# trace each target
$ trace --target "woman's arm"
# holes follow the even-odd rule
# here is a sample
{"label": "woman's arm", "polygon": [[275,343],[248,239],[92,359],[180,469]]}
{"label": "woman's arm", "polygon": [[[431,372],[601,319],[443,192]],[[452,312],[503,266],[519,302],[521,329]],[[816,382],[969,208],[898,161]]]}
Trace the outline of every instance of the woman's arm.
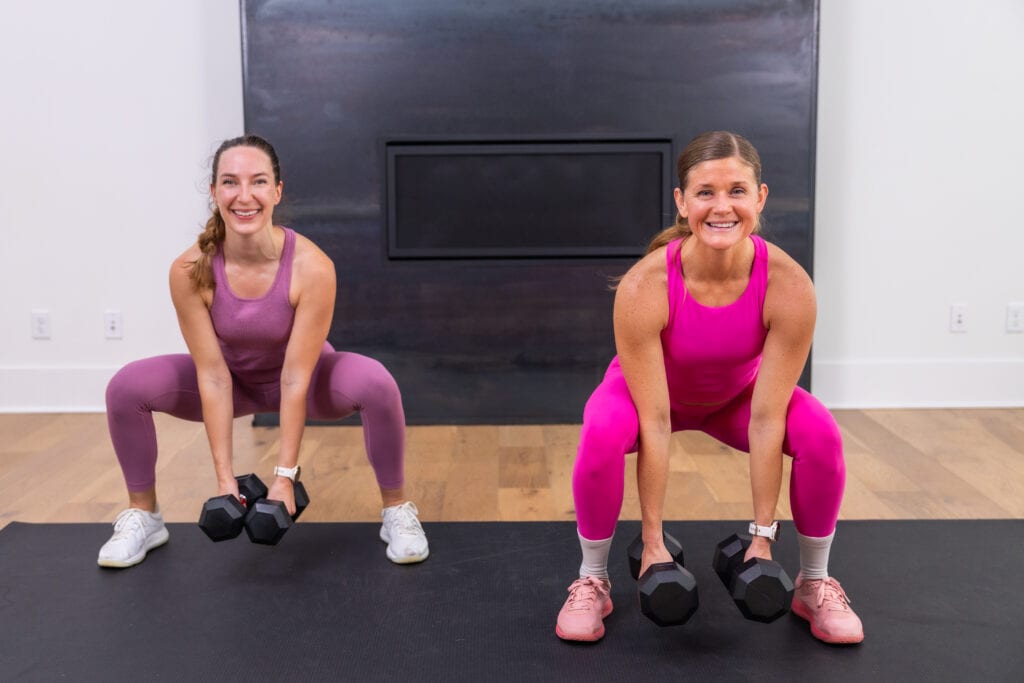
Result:
{"label": "woman's arm", "polygon": [[[786,432],[786,420],[790,399],[808,356],[813,336],[816,314],[816,305],[813,284],[803,268],[777,247],[769,245],[769,282],[764,305],[764,320],[768,331],[753,395],[748,436],[750,448],[750,474],[755,521],[760,525],[769,526],[774,519],[782,481],[782,448]],[[755,536],[746,556],[770,559],[771,553],[768,539]]]}
{"label": "woman's arm", "polygon": [[232,380],[215,333],[204,293],[196,290],[189,276],[190,267],[200,254],[198,247],[193,246],[172,263],[169,276],[171,295],[182,334],[196,367],[204,423],[212,455],[218,486],[218,495],[228,494],[238,495],[237,483],[234,478],[232,463],[232,432],[234,413]]}
{"label": "woman's arm", "polygon": [[664,249],[659,249],[638,262],[621,281],[617,290],[614,307],[614,327],[617,352],[624,376],[639,417],[639,447],[637,465],[638,492],[641,509],[644,548],[641,567],[642,574],[651,563],[672,561],[664,546],[662,532],[663,510],[667,484],[671,428],[668,390],[660,335],[668,321],[668,305]]}
{"label": "woman's arm", "polygon": [[[291,296],[296,312],[281,374],[281,395],[280,414],[281,448],[277,464],[282,467],[291,468],[297,464],[305,424],[307,399],[311,378],[330,328],[334,310],[336,293],[336,277],[333,263],[314,243],[297,234],[295,259],[293,266]],[[292,481],[283,477],[275,477],[267,497],[284,501],[290,513],[294,513],[294,495]]]}

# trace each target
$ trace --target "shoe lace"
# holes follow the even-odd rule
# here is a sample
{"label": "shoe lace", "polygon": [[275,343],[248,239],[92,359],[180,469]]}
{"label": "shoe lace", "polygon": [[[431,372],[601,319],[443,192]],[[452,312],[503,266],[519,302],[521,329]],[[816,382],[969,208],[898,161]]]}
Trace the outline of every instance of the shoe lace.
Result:
{"label": "shoe lace", "polygon": [[417,517],[418,510],[413,502],[409,501],[398,506],[389,514],[388,525],[391,531],[400,535],[418,535],[423,533],[421,524]]}
{"label": "shoe lace", "polygon": [[115,519],[114,524],[114,533],[111,540],[120,540],[128,538],[144,530],[144,524],[142,516],[143,511],[133,508],[123,510]]}
{"label": "shoe lace", "polygon": [[830,577],[821,580],[817,589],[816,600],[817,606],[820,608],[828,602],[826,609],[840,611],[848,611],[851,601],[837,580]]}
{"label": "shoe lace", "polygon": [[568,602],[568,610],[572,612],[579,611],[588,611],[601,592],[605,590],[603,582],[598,578],[591,576],[587,576],[576,580],[567,589],[570,595]]}

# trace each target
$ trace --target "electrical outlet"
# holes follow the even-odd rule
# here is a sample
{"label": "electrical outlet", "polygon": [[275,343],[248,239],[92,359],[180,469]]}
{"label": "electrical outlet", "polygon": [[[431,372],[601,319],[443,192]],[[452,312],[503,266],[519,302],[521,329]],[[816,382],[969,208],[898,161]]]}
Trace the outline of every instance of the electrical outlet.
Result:
{"label": "electrical outlet", "polygon": [[955,333],[967,333],[967,304],[951,304],[950,308],[949,331]]}
{"label": "electrical outlet", "polygon": [[33,309],[31,312],[31,334],[33,339],[45,340],[51,338],[51,332],[50,315],[48,310],[40,309]]}
{"label": "electrical outlet", "polygon": [[107,310],[104,314],[104,323],[105,337],[108,339],[123,339],[123,319],[120,310]]}
{"label": "electrical outlet", "polygon": [[1006,331],[1012,333],[1024,333],[1024,303],[1016,302],[1007,304]]}

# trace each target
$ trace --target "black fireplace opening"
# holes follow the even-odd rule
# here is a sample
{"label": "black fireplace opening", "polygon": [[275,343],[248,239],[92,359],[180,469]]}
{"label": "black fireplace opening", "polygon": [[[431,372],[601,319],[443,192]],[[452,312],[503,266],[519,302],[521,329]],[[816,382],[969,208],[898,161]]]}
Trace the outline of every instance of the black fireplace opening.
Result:
{"label": "black fireplace opening", "polygon": [[673,152],[671,137],[642,139],[531,141],[518,140],[426,141],[392,140],[384,142],[387,252],[390,259],[474,259],[635,257],[642,254],[648,239],[675,219],[671,203]]}

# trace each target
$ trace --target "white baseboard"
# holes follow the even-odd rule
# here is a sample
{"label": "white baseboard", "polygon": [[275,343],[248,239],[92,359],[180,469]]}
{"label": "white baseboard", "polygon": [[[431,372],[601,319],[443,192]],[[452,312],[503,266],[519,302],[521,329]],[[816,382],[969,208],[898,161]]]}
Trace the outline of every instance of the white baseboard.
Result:
{"label": "white baseboard", "polygon": [[[894,408],[1024,407],[1024,359],[977,360],[817,361],[812,364],[812,391],[827,407],[839,409]],[[105,412],[105,386],[119,368],[115,366],[89,367],[0,367],[0,413],[75,412]]]}
{"label": "white baseboard", "polygon": [[843,409],[889,408],[945,408],[1024,407],[1024,359],[1007,358],[988,360],[958,360],[828,361],[812,362],[812,391],[828,408]]}

